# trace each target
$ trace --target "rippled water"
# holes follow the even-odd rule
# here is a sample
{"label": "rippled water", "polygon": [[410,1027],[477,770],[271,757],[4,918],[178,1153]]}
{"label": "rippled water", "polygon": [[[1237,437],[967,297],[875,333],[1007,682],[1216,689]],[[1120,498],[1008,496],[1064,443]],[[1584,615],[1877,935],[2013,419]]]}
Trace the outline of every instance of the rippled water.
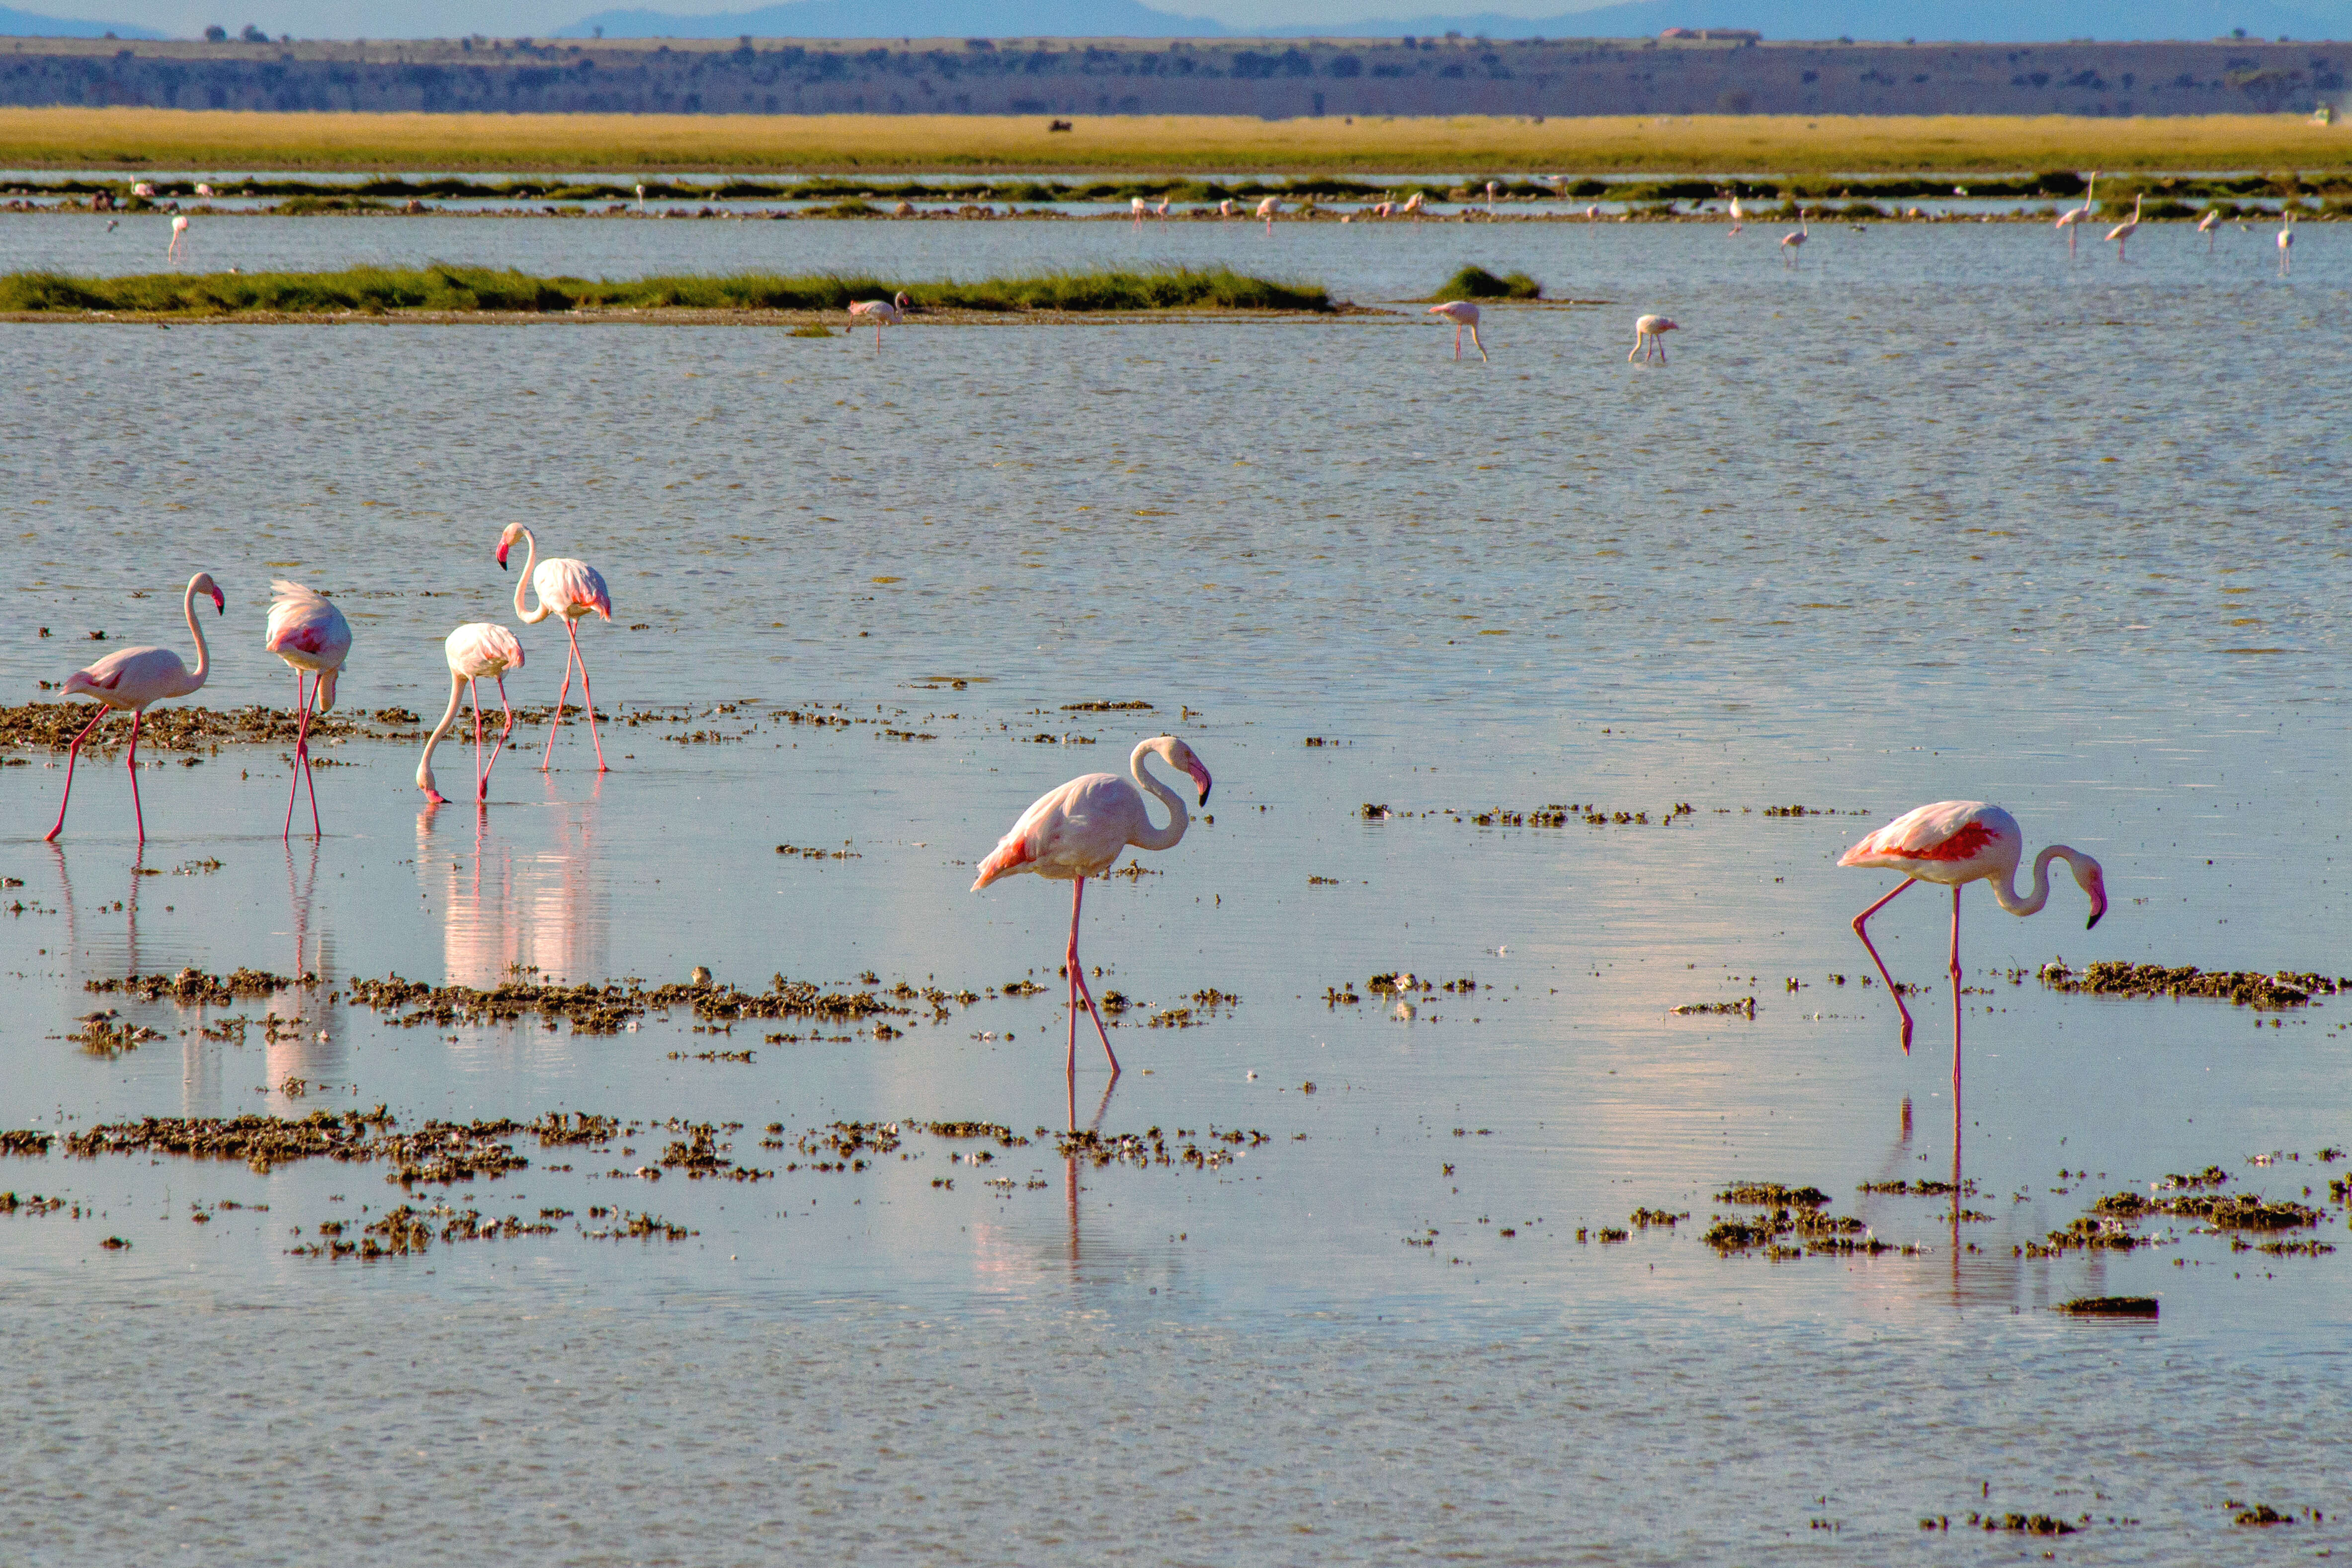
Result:
{"label": "rippled water", "polygon": [[[1058,889],[1018,878],[971,896],[971,863],[1036,793],[1174,727],[1217,774],[1209,822],[1087,898],[1086,957],[1128,997],[1116,1092],[1082,1041],[1076,1120],[1108,1131],[1257,1129],[1267,1140],[1217,1169],[1088,1167],[1039,1137],[975,1168],[927,1134],[871,1170],[736,1184],[615,1177],[660,1148],[557,1154],[448,1196],[491,1217],[570,1208],[557,1234],[331,1264],[285,1249],[402,1200],[377,1166],[5,1158],[0,1186],[85,1208],[0,1218],[11,1424],[0,1528],[26,1561],[430,1559],[772,1561],[821,1552],[945,1561],[1947,1561],[1971,1510],[2092,1518],[2062,1542],[2000,1535],[1990,1550],[2095,1563],[2299,1555],[2340,1545],[2345,1256],[2269,1258],[2206,1234],[2126,1257],[2014,1255],[2105,1194],[2220,1162],[2232,1187],[2320,1199],[2352,1125],[2337,999],[2290,1011],[2064,997],[2007,973],[2063,956],[2335,972],[2347,924],[2333,866],[2343,774],[2345,252],[2315,227],[2282,282],[2263,234],[2217,247],[2153,225],[2130,267],[2023,228],[1821,231],[1792,273],[1769,241],[1695,227],[1128,232],[1108,225],[607,225],[249,219],[204,231],[269,267],[439,256],[575,272],[871,267],[917,277],[1168,257],[1272,267],[1365,300],[1421,293],[1462,262],[1524,268],[1589,306],[1492,309],[1485,365],[1415,319],[932,327],[819,341],[738,328],[0,326],[18,391],[0,410],[15,600],[0,673],[27,701],[110,641],[186,642],[173,594],[200,566],[224,585],[209,706],[290,699],[259,630],[272,574],[332,590],[357,629],[345,706],[439,712],[441,634],[512,591],[489,553],[508,520],[604,570],[617,622],[583,632],[615,771],[597,780],[584,736],[520,727],[486,811],[420,810],[410,747],[352,740],[318,774],[327,839],[282,843],[283,756],[246,747],[143,775],[151,841],[134,853],[120,766],[83,768],[61,844],[43,845],[63,769],[1,769],[4,991],[20,1020],[0,1073],[0,1126],[388,1105],[403,1124],[572,1111],[728,1123],[747,1165],[765,1123],[982,1118],[1029,1133],[1066,1117],[1055,999],[983,994],[1055,969],[1067,914]],[[2024,923],[1968,895],[1969,1077],[1958,1156],[1987,1221],[1854,1186],[1953,1169],[1940,897],[1913,894],[1874,925],[1921,1021],[1908,1059],[1845,922],[1888,882],[1833,869],[1842,847],[1897,810],[1979,795],[2105,862],[2116,908],[2088,935],[2071,885]],[[569,979],[898,981],[984,993],[892,1039],[652,1016],[634,1033],[396,1026],[341,998],[353,977],[488,984],[514,963]],[[319,971],[240,1046],[194,1032],[215,1015],[105,998],[164,1037],[108,1061],[66,1040],[97,977],[193,966]],[[1733,1177],[1816,1183],[1907,1256],[1723,1260],[1696,1239]],[[0,219],[1,265],[105,266],[102,225]],[[1395,969],[1479,982],[1400,1019],[1363,982]],[[574,1231],[595,1205],[656,1213],[696,1235],[615,1245]],[[2093,1293],[2160,1295],[2157,1322],[2075,1322],[2045,1309]],[[1529,828],[1476,815],[1571,802],[1648,821]],[[1632,314],[1678,318],[1664,371],[1624,362]],[[547,703],[563,653],[541,624],[512,695]],[[1206,987],[1243,998],[1197,1029],[1142,1027]],[[2230,1522],[2250,1502],[2323,1512],[2264,1532]],[[1603,1245],[1636,1207],[1692,1218]],[[1754,1019],[1668,1009],[1755,996]]]}

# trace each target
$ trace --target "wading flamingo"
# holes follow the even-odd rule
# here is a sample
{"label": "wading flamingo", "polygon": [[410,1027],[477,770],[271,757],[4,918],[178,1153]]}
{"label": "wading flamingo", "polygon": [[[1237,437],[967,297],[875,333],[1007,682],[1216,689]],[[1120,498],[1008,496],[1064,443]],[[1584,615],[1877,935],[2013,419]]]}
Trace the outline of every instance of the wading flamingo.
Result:
{"label": "wading flamingo", "polygon": [[1790,266],[1795,267],[1798,263],[1801,247],[1807,242],[1809,235],[1804,210],[1800,206],[1796,211],[1801,224],[1799,229],[1784,235],[1780,242],[1783,255]]}
{"label": "wading flamingo", "polygon": [[1144,197],[1139,194],[1131,197],[1130,204],[1134,228],[1139,232],[1146,215],[1150,209],[1149,204]]}
{"label": "wading flamingo", "polygon": [[307,747],[307,732],[312,713],[330,711],[334,705],[337,679],[352,645],[352,632],[342,613],[325,597],[299,584],[279,579],[272,583],[273,600],[268,621],[266,648],[296,669],[298,681],[298,733],[285,828],[281,836],[289,838],[295,799],[307,781],[314,821],[314,839],[322,836],[315,799],[315,783]]}
{"label": "wading flamingo", "polygon": [[[524,666],[525,653],[511,631],[498,623],[478,622],[460,625],[445,640],[445,653],[451,677],[451,696],[443,718],[426,739],[415,781],[435,805],[446,801],[438,790],[430,763],[437,745],[457,720],[464,691],[472,690],[476,755],[476,801],[486,801],[489,775],[512,727],[513,716],[503,689],[503,674]],[[485,762],[482,750],[483,724],[477,681],[491,677],[497,684],[506,721]]]}
{"label": "wading flamingo", "polygon": [[194,193],[196,197],[209,200],[215,195],[215,188],[205,183],[199,183],[194,186]]}
{"label": "wading flamingo", "polygon": [[1229,219],[1234,214],[1235,204],[1232,198],[1221,199],[1218,211],[1222,219]]}
{"label": "wading flamingo", "polygon": [[131,193],[134,197],[152,199],[157,194],[154,185],[147,182],[138,182],[133,184]]}
{"label": "wading flamingo", "polygon": [[172,235],[167,250],[167,262],[176,262],[182,250],[190,224],[189,217],[184,214],[173,215],[171,226]]}
{"label": "wading flamingo", "polygon": [[1496,182],[1490,180],[1486,183],[1486,207],[1491,216],[1495,212],[1495,204],[1498,190]]}
{"label": "wading flamingo", "polygon": [[2068,209],[2060,213],[2053,227],[2064,233],[2068,240],[2070,261],[2074,256],[2079,231],[2094,215],[2095,182],[2100,172],[2093,169],[2088,175],[2083,204],[2076,208]]}
{"label": "wading flamingo", "polygon": [[911,299],[906,292],[900,291],[890,300],[871,300],[854,302],[848,308],[854,327],[861,318],[871,318],[875,323],[877,353],[881,350],[882,328],[885,322],[894,326],[901,324],[905,314],[911,307]]}
{"label": "wading flamingo", "polygon": [[1454,357],[1459,361],[1462,331],[1466,329],[1484,362],[1490,362],[1478,334],[1480,308],[1474,301],[1448,301],[1429,307],[1427,313],[1441,315],[1456,326]]}
{"label": "wading flamingo", "polygon": [[[1213,785],[1209,772],[1182,740],[1164,735],[1141,741],[1131,753],[1129,766],[1135,783],[1110,773],[1092,773],[1068,781],[1034,802],[982,862],[971,891],[977,892],[1005,876],[1024,872],[1074,884],[1066,956],[1069,1019],[1066,1072],[1074,1084],[1077,1015],[1081,998],[1094,1020],[1114,1078],[1120,1070],[1084,976],[1078,947],[1079,916],[1085,879],[1108,873],[1128,846],[1156,852],[1174,847],[1185,834],[1190,818],[1181,795],[1144,767],[1146,755],[1156,755],[1167,765],[1188,774],[1198,789],[1198,803],[1205,807]],[[1163,803],[1171,815],[1165,829],[1152,826],[1144,798],[1145,790]]]}
{"label": "wading flamingo", "polygon": [[635,188],[637,206],[637,210],[641,213],[645,212],[646,186],[640,182]]}
{"label": "wading flamingo", "polygon": [[2062,844],[2046,845],[2034,859],[2032,894],[2021,900],[2013,885],[2023,841],[2017,821],[2002,808],[1977,801],[1946,801],[1917,808],[1867,836],[1842,855],[1839,865],[1901,871],[1908,879],[1853,919],[1853,928],[1871,955],[1895,1001],[1901,1019],[1901,1044],[1908,1054],[1913,1025],[1900,991],[1865,930],[1868,918],[1916,882],[1930,882],[1952,887],[1953,902],[1949,966],[1954,1008],[1953,1082],[1957,1096],[1961,1075],[1961,972],[1958,947],[1960,891],[1966,883],[1984,879],[2000,907],[2021,917],[2042,910],[2050,893],[2049,864],[2062,858],[2091,901],[2087,928],[2095,926],[2108,908],[2102,868],[2094,858]]}
{"label": "wading flamingo", "polygon": [[1272,233],[1273,217],[1281,210],[1282,203],[1277,197],[1269,195],[1263,200],[1256,210],[1255,215],[1265,220],[1266,225],[1265,232],[1270,236]]}
{"label": "wading flamingo", "polygon": [[1394,203],[1391,201],[1384,201],[1371,206],[1369,210],[1369,215],[1383,219],[1391,217],[1394,211]]}
{"label": "wading flamingo", "polygon": [[1585,210],[1585,215],[1589,223],[1596,223],[1601,214],[1601,207],[1597,204],[1591,204]]}
{"label": "wading flamingo", "polygon": [[1399,215],[1411,214],[1418,225],[1421,220],[1423,210],[1423,192],[1417,190],[1411,194],[1398,210]]}
{"label": "wading flamingo", "polygon": [[2144,193],[2136,194],[2132,216],[2108,232],[2105,238],[2117,244],[2119,263],[2126,260],[2126,247],[2129,239],[2140,225]]}
{"label": "wading flamingo", "polygon": [[1660,364],[1666,363],[1666,358],[1663,344],[1663,333],[1678,329],[1678,324],[1670,319],[1656,314],[1646,314],[1637,319],[1635,345],[1628,356],[1629,361],[1648,359],[1648,350],[1654,350]]}
{"label": "wading flamingo", "polygon": [[2294,242],[2292,227],[2293,211],[2289,209],[2283,212],[2281,227],[2276,237],[2276,245],[2279,256],[2279,269],[2281,277],[2286,276],[2290,269],[2292,246]]}
{"label": "wading flamingo", "polygon": [[2221,220],[2219,208],[2210,208],[2200,219],[2197,226],[2197,232],[2205,235],[2209,241],[2209,256],[2212,253],[2216,235]]}
{"label": "wading flamingo", "polygon": [[[583,703],[596,752],[599,773],[609,770],[603,758],[588,674],[577,644],[575,622],[593,612],[610,624],[613,607],[605,581],[594,569],[573,558],[553,558],[539,562],[535,555],[535,538],[525,526],[516,522],[504,528],[495,556],[503,570],[507,568],[509,547],[519,538],[527,544],[526,562],[517,584],[513,607],[525,624],[535,624],[552,614],[561,615],[571,646],[541,771],[548,771],[556,731],[560,727],[572,670],[576,664],[583,686]],[[536,589],[540,602],[535,612],[526,605],[526,589]]]}
{"label": "wading flamingo", "polygon": [[184,612],[195,643],[195,666],[189,671],[177,653],[162,647],[138,646],[122,649],[68,676],[62,688],[65,698],[86,695],[100,705],[96,716],[76,737],[69,747],[68,776],[58,818],[44,840],[52,842],[58,837],[65,821],[79,747],[110,711],[128,710],[134,715],[127,754],[139,841],[144,843],[143,819],[137,778],[136,741],[145,708],[154,702],[191,695],[204,685],[208,673],[208,651],[193,606],[199,592],[212,597],[218,615],[226,610],[223,596],[208,574],[201,571],[190,579],[184,598]]}
{"label": "wading flamingo", "polygon": [[1730,226],[1727,233],[1727,237],[1738,235],[1743,231],[1746,214],[1736,192],[1730,194],[1728,205]]}
{"label": "wading flamingo", "polygon": [[1150,209],[1161,224],[1165,223],[1170,213],[1172,198],[1171,194],[1163,193],[1160,201]]}

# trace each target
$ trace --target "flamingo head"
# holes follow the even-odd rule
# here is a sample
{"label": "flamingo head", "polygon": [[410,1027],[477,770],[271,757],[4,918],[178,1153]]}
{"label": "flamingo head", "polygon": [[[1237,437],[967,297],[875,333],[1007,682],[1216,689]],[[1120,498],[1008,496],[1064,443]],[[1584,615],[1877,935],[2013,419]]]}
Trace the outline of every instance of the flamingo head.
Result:
{"label": "flamingo head", "polygon": [[208,595],[215,604],[216,615],[225,612],[225,597],[208,573],[199,572],[190,582],[191,592]]}
{"label": "flamingo head", "polygon": [[507,568],[509,552],[512,544],[518,539],[525,537],[526,531],[523,525],[516,523],[508,525],[502,533],[495,553],[496,559],[502,570]]}
{"label": "flamingo head", "polygon": [[1678,324],[1671,319],[1661,319],[1654,320],[1652,330],[1656,333],[1678,329]]}
{"label": "flamingo head", "polygon": [[1209,798],[1213,782],[1210,773],[1184,741],[1171,736],[1161,736],[1152,742],[1152,747],[1172,767],[1180,768],[1189,775],[1198,788],[1198,804],[1204,807]]}
{"label": "flamingo head", "polygon": [[2096,861],[2087,856],[2068,856],[2069,867],[2078,884],[2090,898],[2090,912],[2085,929],[2095,928],[2108,909],[2108,900],[2105,887],[2103,869]]}
{"label": "flamingo head", "polygon": [[895,308],[903,312],[910,309],[913,303],[908,293],[902,290],[896,294],[893,301]]}

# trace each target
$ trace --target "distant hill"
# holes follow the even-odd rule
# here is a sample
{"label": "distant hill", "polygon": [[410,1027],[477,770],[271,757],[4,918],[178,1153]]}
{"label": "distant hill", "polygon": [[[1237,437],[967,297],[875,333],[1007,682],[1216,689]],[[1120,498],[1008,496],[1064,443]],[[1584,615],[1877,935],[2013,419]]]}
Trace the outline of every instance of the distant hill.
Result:
{"label": "distant hill", "polygon": [[2352,0],[1978,0],[1963,7],[1944,0],[1639,0],[1534,18],[1491,13],[1378,17],[1337,24],[1241,27],[1162,11],[1130,0],[794,0],[756,10],[700,16],[635,9],[599,13],[559,30],[557,37],[1420,37],[1454,33],[1496,37],[1650,37],[1672,26],[1755,29],[1769,39],[1824,39],[2045,42],[2092,38],[2113,41],[2212,39],[2241,28],[2252,38],[2352,38]]}
{"label": "distant hill", "polygon": [[0,37],[100,38],[111,36],[122,39],[158,40],[167,36],[154,30],[121,23],[52,17],[0,6]]}

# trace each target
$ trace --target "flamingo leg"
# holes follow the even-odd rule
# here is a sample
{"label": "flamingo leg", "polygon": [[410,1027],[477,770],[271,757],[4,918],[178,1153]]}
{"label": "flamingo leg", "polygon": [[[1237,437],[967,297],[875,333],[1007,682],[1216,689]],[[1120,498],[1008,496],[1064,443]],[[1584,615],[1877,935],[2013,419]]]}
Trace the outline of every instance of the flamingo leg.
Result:
{"label": "flamingo leg", "polygon": [[[549,771],[552,746],[561,723],[572,677],[572,663],[577,658],[576,641],[567,659],[566,670],[560,686],[558,702],[551,721],[550,733],[542,761],[541,771]],[[567,619],[565,623],[568,634],[572,624]]]}
{"label": "flamingo leg", "polygon": [[298,739],[298,756],[308,800],[314,816],[314,841],[322,836],[315,794],[315,775],[307,747],[307,728],[309,720],[316,710],[323,685],[322,676],[314,676],[311,683],[310,702],[305,707]]}
{"label": "flamingo leg", "polygon": [[282,837],[289,840],[293,810],[300,788],[306,750],[308,707],[304,673],[298,667],[298,737],[293,764],[293,777],[289,785],[289,795]]}
{"label": "flamingo leg", "polygon": [[95,716],[76,737],[69,746],[68,773],[58,818],[45,838],[45,841],[54,842],[60,834],[69,801],[74,769],[80,745],[111,710],[100,704]]}
{"label": "flamingo leg", "polygon": [[478,801],[486,801],[488,783],[498,756],[505,744],[513,726],[513,716],[503,688],[503,675],[496,678],[505,717],[504,725],[491,748],[488,763],[481,770],[478,791]]}
{"label": "flamingo leg", "polygon": [[483,760],[483,730],[481,708],[478,698],[478,679],[469,677],[467,681],[468,689],[473,700],[474,716],[474,741],[477,754],[476,762],[477,794],[478,801],[482,799],[485,789]]}
{"label": "flamingo leg", "polygon": [[1461,358],[1460,351],[1462,329],[1457,323],[1457,330],[1454,347],[1454,358],[1457,361]]}
{"label": "flamingo leg", "polygon": [[1491,363],[1480,339],[1477,328],[1474,323],[1469,329],[1473,343],[1481,355],[1482,363]]}
{"label": "flamingo leg", "polygon": [[583,695],[583,707],[595,749],[599,772],[609,771],[602,754],[592,691],[583,655],[577,651],[575,621],[567,616],[565,623],[568,637],[572,643],[572,658],[578,663]]}
{"label": "flamingo leg", "polygon": [[1118,1061],[1108,1042],[1106,1030],[1084,977],[1078,955],[1077,934],[1085,878],[1074,879],[1072,920],[1066,961],[1073,991],[1071,1005],[1067,1071],[1074,1075],[1077,1000],[1083,998],[1102,1042],[1113,1076],[1120,1071]]}
{"label": "flamingo leg", "polygon": [[1872,956],[1895,1002],[1901,1020],[1900,1038],[1902,1049],[1908,1055],[1913,1025],[1901,992],[1866,932],[1866,920],[1915,883],[1917,879],[1907,879],[1894,890],[1854,917],[1852,923],[1853,930]]}
{"label": "flamingo leg", "polygon": [[1962,1004],[1961,986],[1962,971],[1959,960],[1958,942],[1961,885],[1953,886],[1953,904],[1949,967],[1953,995],[1954,1037],[1952,1077],[1956,1103],[1961,1082],[1961,1061]]}
{"label": "flamingo leg", "polygon": [[126,767],[129,773],[134,805],[134,818],[139,843],[144,844],[143,818],[137,776],[136,745],[143,713],[143,709],[133,709],[133,721],[127,749]]}

